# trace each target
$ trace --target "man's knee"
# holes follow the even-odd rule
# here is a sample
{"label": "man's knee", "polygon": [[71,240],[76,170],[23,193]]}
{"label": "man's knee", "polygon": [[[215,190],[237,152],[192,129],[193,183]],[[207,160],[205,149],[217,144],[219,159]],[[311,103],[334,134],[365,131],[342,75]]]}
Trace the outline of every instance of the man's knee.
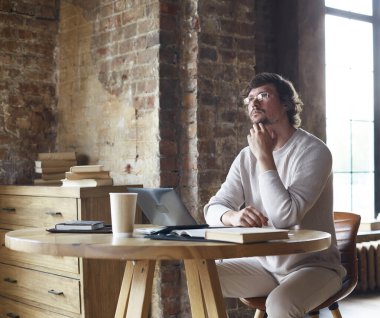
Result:
{"label": "man's knee", "polygon": [[304,317],[304,309],[296,307],[296,302],[288,295],[284,295],[281,293],[274,290],[268,295],[266,302],[266,311],[269,318],[300,318]]}

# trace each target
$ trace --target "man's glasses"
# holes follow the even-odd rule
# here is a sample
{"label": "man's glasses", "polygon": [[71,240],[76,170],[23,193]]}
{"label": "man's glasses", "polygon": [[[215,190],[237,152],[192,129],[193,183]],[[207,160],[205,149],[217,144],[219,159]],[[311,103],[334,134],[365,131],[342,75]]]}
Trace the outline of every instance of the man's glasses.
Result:
{"label": "man's glasses", "polygon": [[263,100],[267,100],[269,97],[270,96],[268,92],[262,92],[254,96],[250,96],[245,98],[244,101],[244,105],[248,105],[254,103],[255,100],[262,102]]}

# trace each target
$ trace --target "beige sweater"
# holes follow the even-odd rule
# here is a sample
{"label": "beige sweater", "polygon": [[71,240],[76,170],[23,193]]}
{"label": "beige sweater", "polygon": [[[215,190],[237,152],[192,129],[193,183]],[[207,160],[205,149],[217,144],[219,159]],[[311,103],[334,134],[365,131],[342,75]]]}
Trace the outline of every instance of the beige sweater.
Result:
{"label": "beige sweater", "polygon": [[269,218],[269,224],[277,228],[294,228],[318,230],[332,233],[332,244],[329,249],[321,252],[280,256],[271,256],[259,258],[264,267],[269,271],[283,276],[301,267],[320,266],[330,268],[336,271],[343,277],[346,272],[340,263],[340,257],[337,248],[333,220],[333,192],[332,169],[332,156],[326,145],[320,140],[302,129],[298,129],[282,148],[273,152],[277,171],[271,170],[259,174],[256,167],[257,161],[248,147],[244,148],[235,159],[231,166],[225,181],[218,192],[210,200],[203,210],[207,223],[213,226],[222,226],[221,217],[226,211],[231,210],[239,211],[243,205],[248,206],[254,206]]}

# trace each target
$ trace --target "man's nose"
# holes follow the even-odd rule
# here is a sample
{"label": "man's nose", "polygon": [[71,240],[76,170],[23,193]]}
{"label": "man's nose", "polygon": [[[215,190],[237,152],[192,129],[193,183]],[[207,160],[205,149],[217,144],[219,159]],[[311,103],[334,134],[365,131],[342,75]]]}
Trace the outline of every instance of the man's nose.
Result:
{"label": "man's nose", "polygon": [[261,103],[257,100],[257,97],[253,102],[252,107],[253,109],[257,109],[261,107]]}

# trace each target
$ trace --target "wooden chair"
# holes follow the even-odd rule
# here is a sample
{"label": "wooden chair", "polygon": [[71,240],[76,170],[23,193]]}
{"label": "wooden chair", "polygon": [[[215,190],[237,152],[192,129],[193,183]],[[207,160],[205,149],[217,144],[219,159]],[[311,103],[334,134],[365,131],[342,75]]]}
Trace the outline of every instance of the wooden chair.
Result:
{"label": "wooden chair", "polygon": [[[356,237],[361,219],[359,215],[353,213],[343,212],[334,212],[334,224],[336,233],[338,248],[340,252],[342,265],[346,268],[347,274],[343,279],[342,287],[339,291],[313,310],[309,312],[309,316],[315,318],[319,318],[319,310],[328,307],[334,318],[342,318],[339,308],[338,301],[348,296],[354,289],[358,281],[358,270],[356,246]],[[252,298],[239,298],[248,307],[256,309],[254,318],[263,318],[265,315],[265,305],[266,297],[256,297]]]}

